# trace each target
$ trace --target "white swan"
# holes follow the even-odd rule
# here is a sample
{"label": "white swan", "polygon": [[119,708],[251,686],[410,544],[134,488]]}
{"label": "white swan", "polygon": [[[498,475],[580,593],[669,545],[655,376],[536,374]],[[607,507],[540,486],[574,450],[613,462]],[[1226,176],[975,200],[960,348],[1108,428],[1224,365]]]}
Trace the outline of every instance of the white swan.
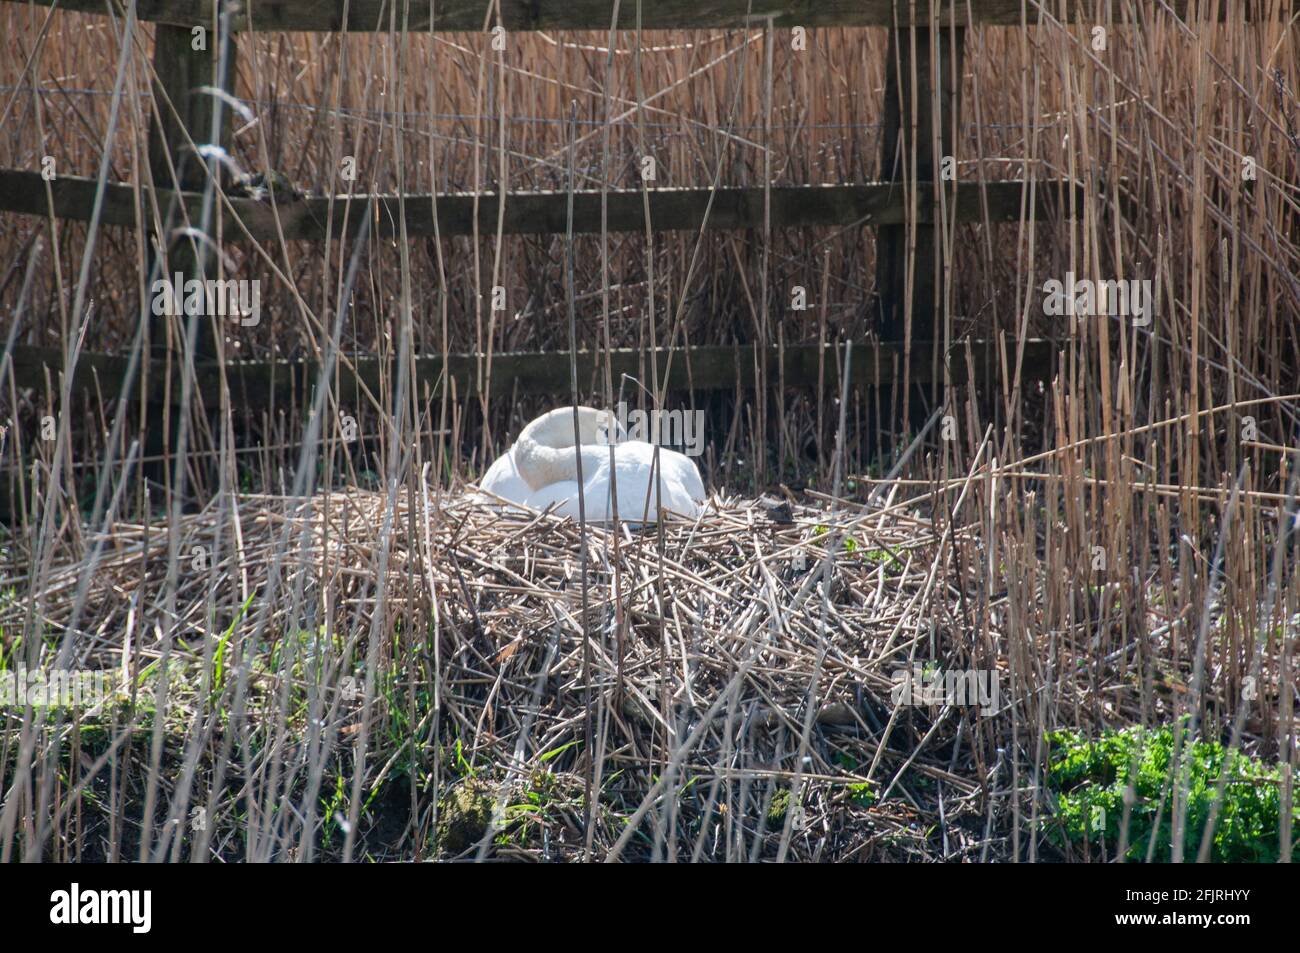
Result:
{"label": "white swan", "polygon": [[[696,464],[682,454],[643,442],[621,440],[622,429],[609,413],[588,407],[578,407],[579,446],[574,445],[573,407],[562,407],[541,416],[526,426],[511,449],[493,463],[479,483],[480,488],[508,501],[542,511],[552,505],[554,514],[579,518],[578,461],[580,456],[586,519],[597,523],[614,519],[613,487],[617,488],[617,512],[619,519],[637,523],[657,521],[659,509],[693,518],[697,516],[707,495]],[[610,434],[615,436],[611,472]]]}

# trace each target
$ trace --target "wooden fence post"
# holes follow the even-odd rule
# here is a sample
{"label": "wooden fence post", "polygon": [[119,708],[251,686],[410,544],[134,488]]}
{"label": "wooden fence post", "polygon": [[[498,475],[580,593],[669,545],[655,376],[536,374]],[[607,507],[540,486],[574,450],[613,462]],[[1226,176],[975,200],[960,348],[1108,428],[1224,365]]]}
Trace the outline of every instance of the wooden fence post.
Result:
{"label": "wooden fence post", "polygon": [[[226,173],[217,162],[205,158],[194,151],[216,138],[224,149],[231,148],[231,109],[205,88],[234,89],[234,35],[223,46],[219,32],[204,24],[200,38],[197,27],[156,24],[154,66],[156,77],[155,94],[158,112],[150,129],[149,160],[155,186],[202,192],[208,184],[207,168],[210,164],[219,186]],[[206,278],[212,257],[210,240],[189,236],[173,237],[186,221],[178,192],[167,208],[161,210],[165,248],[161,262],[156,262],[157,250],[151,250],[150,275],[172,282]],[[149,461],[143,470],[147,477],[170,485],[172,455],[178,451],[181,414],[155,400],[151,401],[150,418],[158,422],[148,428],[145,451]],[[169,339],[170,316],[150,310],[150,353],[155,358],[170,360],[159,366],[176,366],[183,359],[184,343],[174,330]],[[197,362],[215,358],[218,353],[210,315],[201,312],[196,318],[194,357]],[[197,230],[204,229],[204,221],[191,219],[188,225]],[[214,138],[213,123],[215,110],[222,122]],[[225,70],[221,69],[217,58],[225,52]],[[184,330],[189,320],[182,316],[178,327]],[[153,305],[153,288],[147,288],[148,301]],[[196,446],[191,434],[189,448]]]}
{"label": "wooden fence post", "polygon": [[[936,166],[944,156],[952,155],[953,118],[959,115],[959,96],[964,56],[965,27],[938,28],[939,112],[935,114],[932,81],[931,29],[916,27],[914,54],[910,27],[891,31],[886,70],[880,180],[905,182],[908,192],[917,186],[928,188],[936,179]],[[882,341],[895,342],[904,340],[907,301],[908,225],[884,225],[877,229],[878,332]],[[913,340],[930,341],[940,337],[938,284],[935,275],[938,253],[936,225],[928,223],[937,217],[937,203],[934,216],[926,215],[926,224],[915,224],[911,333]],[[940,151],[936,157],[934,146],[934,122],[938,124]],[[913,150],[915,154],[915,180],[911,180]],[[916,75],[915,90],[911,79],[914,70]],[[914,101],[916,126],[912,127]]]}
{"label": "wooden fence post", "polygon": [[[228,93],[234,86],[234,36],[226,45],[226,70],[218,71],[216,58],[221,48],[220,38],[211,26],[203,26],[202,44],[196,42],[195,28],[161,23],[155,25],[154,67],[157,79],[155,86],[159,114],[150,126],[149,157],[154,184],[160,188],[173,188],[173,167],[180,190],[201,192],[207,184],[205,162],[188,143],[201,147],[212,139],[214,109],[221,108],[222,121],[217,144],[228,150],[231,145],[231,110],[228,105],[219,107],[216,96],[202,87],[224,88]],[[159,267],[159,278],[172,279],[178,273],[187,279],[204,277],[211,250],[205,241],[188,238],[170,240],[165,263]],[[196,359],[215,358],[216,350],[209,320],[201,317],[196,338]],[[151,315],[151,350],[156,358],[167,355],[166,315]],[[183,223],[183,211],[175,201],[170,209],[163,210],[165,234],[170,235]],[[219,182],[225,173],[216,162],[212,165]],[[197,230],[203,223],[191,220],[190,225]]]}

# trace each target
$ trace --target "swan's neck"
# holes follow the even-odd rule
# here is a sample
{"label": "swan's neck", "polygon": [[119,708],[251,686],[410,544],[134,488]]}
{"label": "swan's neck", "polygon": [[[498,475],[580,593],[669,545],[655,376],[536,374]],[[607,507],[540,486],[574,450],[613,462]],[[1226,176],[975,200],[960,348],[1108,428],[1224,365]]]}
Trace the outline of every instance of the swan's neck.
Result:
{"label": "swan's neck", "polygon": [[516,468],[525,481],[534,490],[553,483],[577,480],[577,453],[584,448],[571,446],[563,447],[552,447],[521,435],[514,448]]}
{"label": "swan's neck", "polygon": [[514,447],[515,466],[525,481],[534,490],[556,482],[576,480],[578,475],[577,453],[584,448],[575,448],[574,412],[572,408],[560,408],[543,415],[530,423],[521,433]]}

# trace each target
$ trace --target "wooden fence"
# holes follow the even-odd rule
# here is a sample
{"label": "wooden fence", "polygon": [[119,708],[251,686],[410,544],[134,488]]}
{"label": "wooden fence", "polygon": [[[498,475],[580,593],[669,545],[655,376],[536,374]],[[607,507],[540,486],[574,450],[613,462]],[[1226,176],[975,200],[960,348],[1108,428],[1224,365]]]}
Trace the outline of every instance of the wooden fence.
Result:
{"label": "wooden fence", "polygon": [[[877,228],[878,321],[885,341],[898,341],[910,310],[913,337],[925,341],[936,334],[940,301],[933,277],[938,186],[947,193],[942,206],[952,221],[1012,221],[1021,217],[1026,181],[938,182],[934,145],[948,153],[967,26],[1052,24],[1093,14],[1093,0],[941,0],[932,16],[930,0],[654,0],[641,3],[641,29],[741,27],[766,23],[776,27],[873,26],[891,27],[881,163],[890,181],[839,186],[648,190],[607,191],[607,228],[611,231],[644,231],[647,207],[652,230],[741,229],[856,225]],[[158,86],[177,111],[151,138],[174,156],[186,137],[199,144],[210,138],[209,96],[193,90],[215,82],[212,54],[191,51],[191,28],[213,26],[225,0],[136,0],[135,17],[157,24],[154,65]],[[435,30],[482,31],[498,24],[509,30],[609,30],[613,6],[608,0],[411,0],[397,5],[396,16],[411,31]],[[392,22],[392,0],[245,0],[230,9],[233,29],[267,31],[387,31]],[[335,239],[348,205],[372,198],[354,195],[279,202],[276,209],[252,199],[226,198],[224,241]],[[390,230],[402,209],[409,235],[495,233],[499,197],[493,194],[376,195],[378,230]],[[0,211],[88,221],[97,196],[96,181],[63,175],[47,184],[33,171],[0,170]],[[693,347],[666,364],[676,368],[668,385],[712,390],[751,385],[773,346],[759,341],[754,359],[740,359],[741,347]],[[567,384],[568,354],[495,354],[492,389],[510,382],[517,392],[564,392]],[[505,194],[505,234],[565,232],[566,193],[514,192]],[[226,363],[227,379],[266,393],[301,385],[307,364]],[[1077,184],[1058,181],[1034,182],[1031,215],[1058,219],[1081,198]],[[133,187],[110,183],[101,198],[100,222],[130,228],[143,221]],[[33,386],[62,367],[61,356],[48,348],[19,348],[12,353],[17,381]],[[106,355],[83,355],[72,383],[110,392],[126,361]],[[891,381],[897,353],[887,344],[854,349],[862,364],[858,381],[868,386]],[[418,376],[436,380],[444,371],[476,389],[479,355],[453,355],[447,368],[438,357],[417,360]],[[582,191],[574,196],[574,231],[584,234],[601,230],[601,192]],[[35,0],[40,5],[91,13],[124,12],[123,0]],[[1046,373],[1053,349],[1044,342],[1022,342],[1025,373]],[[157,196],[198,220],[203,198],[200,191],[160,191]],[[894,164],[907,118],[916,115],[915,178],[909,163]],[[826,357],[814,347],[785,347],[781,358],[816,367]],[[914,352],[909,379],[922,382],[932,376],[929,346]],[[199,363],[200,392],[213,389],[221,369],[211,362]],[[619,28],[636,28],[637,2],[620,4]],[[988,341],[974,346],[978,364],[989,368],[996,348]],[[380,368],[363,360],[350,375],[361,385]],[[617,372],[640,360],[633,351],[610,355]],[[912,292],[906,279],[909,228],[914,231]],[[1198,9],[1195,0],[1173,0],[1167,7],[1183,15]],[[205,171],[182,176],[182,189],[200,189]],[[787,371],[786,382],[814,384],[819,375]],[[939,91],[931,90],[932,52],[938,56]],[[916,71],[917,88],[896,82]],[[591,373],[596,358],[586,354],[583,367]]]}

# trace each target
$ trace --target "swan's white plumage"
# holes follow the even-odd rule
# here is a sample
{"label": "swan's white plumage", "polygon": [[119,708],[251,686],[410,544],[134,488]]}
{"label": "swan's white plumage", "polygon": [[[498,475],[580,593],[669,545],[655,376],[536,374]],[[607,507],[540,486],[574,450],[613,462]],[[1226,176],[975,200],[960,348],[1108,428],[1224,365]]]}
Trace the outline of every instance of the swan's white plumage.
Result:
{"label": "swan's white plumage", "polygon": [[531,489],[517,470],[512,449],[496,459],[479,482],[480,489],[506,500],[521,502],[526,498]]}
{"label": "swan's white plumage", "polygon": [[613,481],[611,477],[611,449],[606,438],[608,416],[589,408],[579,408],[581,444],[574,450],[572,408],[559,408],[530,423],[510,450],[495,461],[480,482],[480,488],[501,498],[539,511],[552,507],[551,513],[575,519],[579,518],[577,455],[581,453],[583,500],[588,521],[610,522],[616,513],[610,486],[617,485],[617,513],[620,520],[636,523],[657,521],[659,508],[690,518],[697,517],[707,496],[697,466],[685,455],[640,441],[618,441],[613,447]]}
{"label": "swan's white plumage", "polygon": [[658,480],[655,479],[655,446],[641,441],[628,441],[615,445],[614,481],[610,479],[609,448],[597,453],[598,463],[592,475],[584,480],[585,498],[588,518],[602,522],[614,519],[610,490],[613,484],[617,489],[617,510],[619,519],[633,522],[654,521],[659,507],[690,518],[698,516],[705,495],[702,481],[694,463],[684,455],[664,448],[658,448]]}

